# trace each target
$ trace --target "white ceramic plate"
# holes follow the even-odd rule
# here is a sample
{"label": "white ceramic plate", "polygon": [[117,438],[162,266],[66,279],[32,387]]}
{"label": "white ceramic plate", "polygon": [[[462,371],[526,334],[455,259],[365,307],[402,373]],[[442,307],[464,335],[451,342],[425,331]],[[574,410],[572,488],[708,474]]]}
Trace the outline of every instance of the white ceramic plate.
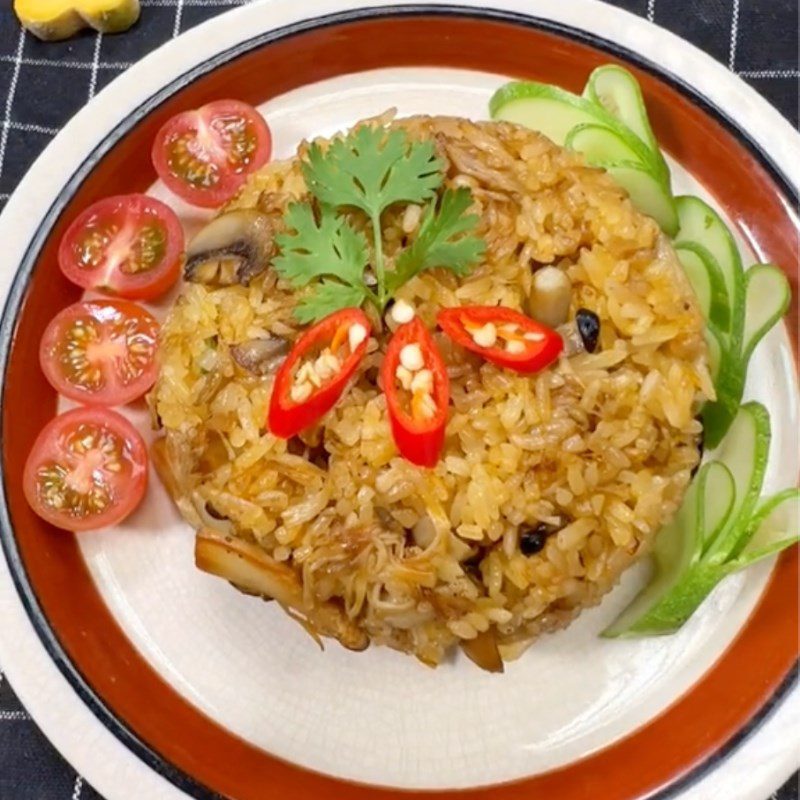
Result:
{"label": "white ceramic plate", "polygon": [[[481,673],[462,658],[430,672],[408,657],[377,647],[359,655],[331,646],[322,654],[300,628],[274,607],[257,603],[193,568],[193,537],[155,481],[144,506],[112,535],[80,537],[80,547],[97,589],[133,646],[174,690],[234,735],[278,757],[311,770],[351,781],[407,789],[461,789],[507,782],[565,767],[639,730],[691,689],[730,646],[762,595],[773,565],[768,563],[725,581],[680,633],[672,637],[634,641],[602,641],[596,635],[627,603],[644,580],[646,565],[631,571],[599,608],[586,612],[567,630],[545,638],[500,677]],[[193,30],[149,56],[108,87],[68,125],[31,169],[0,219],[0,234],[12,264],[23,257],[43,214],[82,161],[118,122],[177,76],[257,33],[338,10],[344,5],[335,1],[297,4],[274,0],[234,10]],[[183,797],[185,793],[143,763],[95,717],[58,671],[40,642],[4,563],[0,568],[1,664],[37,723],[72,763],[108,799]],[[400,114],[441,113],[485,118],[489,97],[508,75],[433,67],[386,67],[314,82],[274,97],[260,107],[273,129],[276,157],[289,156],[300,139],[330,133],[394,105]],[[586,0],[568,4],[538,2],[535,15],[593,32],[638,52],[693,84],[741,125],[796,186],[798,136],[764,101],[705,55],[663,31],[621,11]],[[776,744],[800,719],[796,693],[785,693],[779,711],[740,747],[681,790],[681,796],[761,798],[784,779],[800,759]],[[769,493],[785,487],[797,474],[798,388],[789,338],[782,327],[767,336],[749,373],[746,397],[761,400],[770,411],[775,442],[764,489]],[[675,191],[713,198],[679,163],[672,161]],[[203,216],[182,207],[188,230]],[[508,0],[497,8],[523,12],[525,4]],[[154,185],[151,192],[177,204],[162,186]],[[13,275],[1,275],[0,290],[5,293]],[[753,261],[758,255],[741,239],[741,248]]]}

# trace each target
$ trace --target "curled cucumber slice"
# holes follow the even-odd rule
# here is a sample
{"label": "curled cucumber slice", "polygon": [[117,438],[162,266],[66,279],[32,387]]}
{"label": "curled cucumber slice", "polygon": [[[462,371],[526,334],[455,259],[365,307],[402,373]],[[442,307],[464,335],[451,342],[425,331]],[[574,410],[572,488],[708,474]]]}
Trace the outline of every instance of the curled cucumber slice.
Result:
{"label": "curled cucumber slice", "polygon": [[682,586],[684,579],[698,563],[703,547],[706,529],[712,532],[718,531],[732,511],[734,493],[732,476],[725,466],[715,461],[703,465],[687,491],[683,502],[674,519],[658,533],[653,554],[654,572],[650,582],[602,635],[607,638],[629,638],[670,633],[675,629],[674,619],[681,616],[685,602],[692,602],[698,590],[692,585]]}
{"label": "curled cucumber slice", "polygon": [[617,163],[622,162],[641,165],[638,159],[638,155],[623,138],[610,129],[598,124],[582,124],[571,129],[565,140],[565,146],[584,154],[591,164]]}
{"label": "curled cucumber slice", "polygon": [[728,521],[734,508],[736,496],[736,487],[734,478],[730,470],[723,462],[713,461],[704,465],[705,475],[699,480],[702,500],[697,516],[702,532],[702,538],[704,544],[714,540]]}
{"label": "curled cucumber slice", "polygon": [[769,415],[765,408],[758,402],[750,402],[741,406],[721,446],[715,454],[716,459],[729,469],[735,483],[735,500],[727,521],[715,537],[706,544],[703,560],[711,566],[719,566],[726,562],[739,547],[740,543],[747,533],[746,526],[758,502],[766,469],[771,435]]}
{"label": "curled cucumber slice", "polygon": [[720,331],[726,331],[730,323],[730,314],[724,275],[717,262],[708,250],[700,244],[686,241],[675,245],[675,249],[684,271],[696,295],[704,317],[708,322]]}
{"label": "curled cucumber slice", "polygon": [[724,350],[726,345],[724,336],[713,327],[707,325],[705,331],[705,338],[708,350],[708,361],[710,374],[715,386],[717,385]]}
{"label": "curled cucumber slice", "polygon": [[649,612],[676,586],[681,577],[697,557],[698,551],[702,550],[702,533],[698,526],[698,493],[699,479],[707,468],[703,467],[698,475],[698,479],[691,484],[674,519],[659,531],[653,555],[653,575],[650,581],[631,603],[601,635],[606,638],[627,638],[658,634],[660,626],[649,616]]}
{"label": "curled cucumber slice", "polygon": [[743,323],[744,301],[744,276],[741,258],[734,240],[729,230],[717,213],[701,199],[691,196],[680,196],[675,199],[679,222],[679,228],[674,243],[678,245],[688,243],[701,246],[709,252],[721,270],[724,279],[730,318],[727,326],[723,329],[731,338],[731,344],[739,353]]}
{"label": "curled cucumber slice", "polygon": [[718,362],[714,381],[717,399],[702,406],[702,415],[706,448],[713,449],[719,446],[729,429],[739,410],[744,388],[745,372],[737,353],[733,352],[725,343],[725,338],[720,332],[709,328],[719,345]]}
{"label": "curled cucumber slice", "polygon": [[594,70],[588,80],[582,96],[601,106],[613,116],[618,119],[643,141],[652,154],[657,171],[662,180],[669,185],[670,173],[650,124],[646,108],[640,87],[636,79],[629,71],[618,65],[604,65]]}
{"label": "curled cucumber slice", "polygon": [[624,138],[614,131],[601,125],[585,124],[572,128],[565,141],[566,145],[583,154],[591,165],[605,168],[628,193],[635,207],[653,218],[668,235],[674,235],[678,228],[678,217],[673,199],[668,189],[654,175],[651,169],[640,160],[637,153]]}
{"label": "curled cucumber slice", "polygon": [[533,82],[511,82],[498,89],[489,101],[490,114],[493,119],[509,121],[539,131],[556,143],[563,146],[571,129],[583,125],[599,125],[615,132],[636,155],[635,160],[646,163],[652,158],[649,148],[602,107],[584,98],[554,86]]}
{"label": "curled cucumber slice", "polygon": [[617,163],[597,164],[603,166],[628,193],[635,207],[642,212],[652,217],[667,235],[673,236],[678,227],[678,220],[672,196],[657,179],[653,177],[652,173],[637,163]]}
{"label": "curled cucumber slice", "polygon": [[763,337],[787,311],[791,300],[791,290],[787,277],[780,269],[770,264],[755,264],[745,274],[745,305],[742,344],[742,360],[745,370],[752,353],[758,343]]}
{"label": "curled cucumber slice", "polygon": [[798,525],[800,521],[800,489],[791,488],[777,494],[761,503],[750,521],[746,543],[735,559],[730,562],[731,568],[735,570],[744,568],[776,553],[800,540]]}

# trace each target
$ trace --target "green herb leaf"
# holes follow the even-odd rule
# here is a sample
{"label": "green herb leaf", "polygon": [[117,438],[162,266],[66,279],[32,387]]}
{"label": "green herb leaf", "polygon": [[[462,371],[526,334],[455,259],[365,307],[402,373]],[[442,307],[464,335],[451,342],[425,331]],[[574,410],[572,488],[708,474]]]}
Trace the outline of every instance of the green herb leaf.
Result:
{"label": "green herb leaf", "polygon": [[322,206],[318,224],[312,207],[305,203],[294,203],[288,207],[285,217],[286,225],[295,232],[276,235],[276,241],[282,252],[272,261],[277,272],[298,287],[306,285],[316,278],[323,276],[333,276],[354,287],[366,289],[363,282],[363,272],[368,262],[368,247],[365,237],[350,226],[344,218],[337,216],[332,207]]}
{"label": "green herb leaf", "polygon": [[333,280],[323,279],[311,292],[300,301],[294,311],[294,315],[298,321],[304,324],[314,322],[342,308],[357,307],[363,303],[367,297],[367,292],[365,288],[343,284]]}
{"label": "green herb leaf", "polygon": [[401,201],[416,203],[431,199],[442,182],[443,162],[437,158],[432,141],[410,142],[405,131],[397,129],[388,133],[382,128],[363,125],[343,138],[334,140],[325,152],[315,143],[309,148],[308,161],[303,163],[303,173],[308,188],[321,202],[335,207],[354,206],[373,218],[393,203]]}
{"label": "green herb leaf", "polygon": [[[310,322],[340,308],[360,305],[367,299],[382,313],[389,298],[404,282],[425,269],[444,267],[461,275],[484,254],[484,242],[468,233],[478,222],[477,216],[464,214],[473,201],[468,188],[445,192],[437,207],[437,192],[443,181],[443,162],[438,158],[432,141],[411,141],[405,131],[364,125],[331,142],[325,150],[313,143],[301,168],[309,190],[322,205],[317,219],[309,202],[289,205],[284,217],[288,232],[275,237],[281,253],[272,261],[279,274],[300,288],[317,280],[316,286],[302,298],[294,314],[301,322]],[[396,203],[430,203],[415,242],[397,258],[395,271],[387,276],[384,265],[381,216],[385,209]],[[368,216],[372,236],[371,251],[364,234],[355,230],[336,209],[356,208]],[[377,283],[374,290],[366,285],[363,272],[370,263]]]}
{"label": "green herb leaf", "polygon": [[388,293],[392,294],[403,284],[424,270],[435,268],[446,268],[460,275],[464,274],[485,254],[485,242],[476,236],[464,235],[474,228],[478,220],[477,216],[464,213],[472,203],[471,192],[466,188],[460,188],[454,191],[449,189],[443,194],[438,210],[433,203],[427,209],[418,234],[413,243],[399,255],[393,272],[389,273],[386,278]]}

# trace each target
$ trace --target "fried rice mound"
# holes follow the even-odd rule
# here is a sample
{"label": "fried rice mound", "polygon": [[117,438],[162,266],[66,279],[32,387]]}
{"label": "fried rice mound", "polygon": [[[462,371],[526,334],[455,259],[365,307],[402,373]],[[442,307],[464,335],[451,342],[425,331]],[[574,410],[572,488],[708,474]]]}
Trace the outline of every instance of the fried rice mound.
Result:
{"label": "fried rice mound", "polygon": [[[267,336],[293,340],[302,328],[292,316],[298,294],[270,268],[245,287],[185,282],[162,330],[159,377],[149,399],[161,433],[153,459],[185,518],[198,530],[197,563],[246,591],[276,600],[315,637],[332,636],[353,650],[373,642],[407,652],[433,667],[459,645],[481,666],[494,671],[521,654],[542,632],[561,628],[603,596],[632,562],[649,549],[659,528],[673,516],[699,460],[702,426],[695,416],[704,399],[713,397],[700,311],[673,252],[654,221],[635,210],[625,192],[606,173],[534,132],[512,124],[439,117],[393,118],[389,115],[365,123],[404,128],[411,139],[432,139],[447,169],[443,188],[469,186],[487,250],[482,262],[465,278],[439,269],[417,276],[398,291],[433,331],[439,309],[466,304],[501,305],[528,313],[533,273],[546,264],[564,270],[572,283],[571,321],[579,308],[594,311],[600,319],[599,345],[593,354],[577,347],[534,376],[503,370],[464,351],[439,332],[435,333],[452,385],[444,451],[435,469],[419,469],[401,457],[393,441],[377,376],[393,323],[379,322],[354,383],[319,424],[289,442],[270,435],[265,423],[273,376],[252,374],[232,357],[234,346]],[[309,146],[302,142],[295,157],[270,164],[252,176],[228,208],[259,208],[279,232],[287,204],[308,197],[299,162]],[[402,206],[385,211],[383,237],[389,270],[395,253],[415,237],[421,209]],[[539,549],[522,546],[531,531],[546,532]]]}

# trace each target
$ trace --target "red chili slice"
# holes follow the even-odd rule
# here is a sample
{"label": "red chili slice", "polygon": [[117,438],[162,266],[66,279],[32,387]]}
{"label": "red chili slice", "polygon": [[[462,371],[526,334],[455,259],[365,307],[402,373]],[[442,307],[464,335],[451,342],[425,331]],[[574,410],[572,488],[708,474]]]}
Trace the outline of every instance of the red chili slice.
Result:
{"label": "red chili slice", "polygon": [[[302,334],[279,369],[275,379],[266,423],[271,433],[281,438],[290,438],[307,428],[331,409],[341,396],[350,378],[365,355],[371,328],[368,318],[360,308],[347,308],[329,315]],[[317,377],[313,380],[308,375],[309,364]],[[331,365],[329,356],[333,356],[338,363],[338,368]],[[355,326],[361,326],[354,339],[351,333]],[[356,342],[355,347],[351,347],[351,342]],[[326,357],[321,364],[320,357]]]}
{"label": "red chili slice", "polygon": [[[436,465],[443,447],[449,397],[449,381],[445,364],[431,335],[419,318],[415,318],[397,329],[388,346],[381,370],[381,380],[386,398],[392,434],[399,451],[409,461],[419,466],[432,467]],[[415,373],[428,369],[432,374],[430,390],[424,394],[399,387],[398,367],[402,367],[401,355],[406,345],[418,345],[423,367]],[[425,399],[426,393],[430,400]]]}
{"label": "red chili slice", "polygon": [[[443,310],[438,314],[437,323],[453,341],[499,366],[522,373],[533,373],[543,369],[556,360],[563,348],[563,339],[557,332],[518,312],[508,308],[492,306],[463,306]],[[488,345],[484,346],[478,342],[484,337]]]}

